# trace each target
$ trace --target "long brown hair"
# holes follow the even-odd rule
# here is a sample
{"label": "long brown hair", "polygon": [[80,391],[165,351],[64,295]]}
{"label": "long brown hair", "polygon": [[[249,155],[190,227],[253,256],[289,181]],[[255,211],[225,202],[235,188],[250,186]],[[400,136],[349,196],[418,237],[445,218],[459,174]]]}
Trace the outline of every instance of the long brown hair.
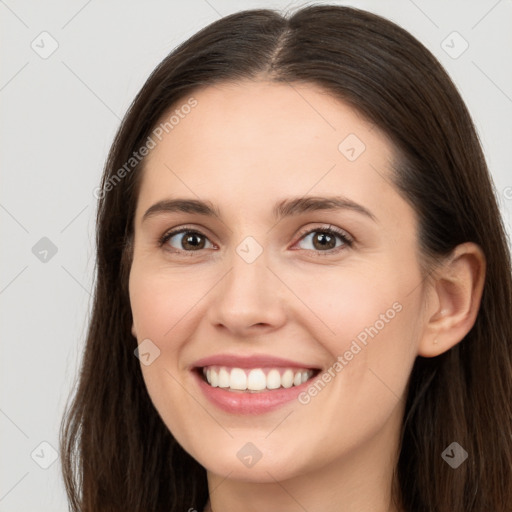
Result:
{"label": "long brown hair", "polygon": [[[408,512],[511,512],[512,506],[512,287],[510,254],[493,187],[471,117],[453,82],[430,52],[410,34],[385,18],[360,10],[343,6],[312,5],[286,16],[271,10],[249,10],[230,15],[207,26],[168,55],[152,73],[127,112],[115,138],[105,166],[97,214],[97,264],[93,307],[78,385],[63,418],[60,435],[63,475],[72,510],[84,512],[170,511],[202,510],[208,497],[206,471],[175,440],[151,403],[134,350],[138,343],[131,333],[131,312],[127,285],[132,252],[133,220],[143,159],[114,183],[112,179],[146,141],[162,115],[192,95],[197,88],[226,81],[262,78],[276,82],[314,84],[351,106],[390,137],[399,156],[393,169],[396,188],[416,211],[419,221],[419,253],[427,268],[435,258],[448,254],[456,245],[468,241],[477,243],[484,251],[487,261],[485,286],[476,323],[462,341],[438,357],[416,359],[408,386],[399,457],[394,480],[396,503]],[[455,440],[468,452],[468,460],[453,470],[440,455]]]}

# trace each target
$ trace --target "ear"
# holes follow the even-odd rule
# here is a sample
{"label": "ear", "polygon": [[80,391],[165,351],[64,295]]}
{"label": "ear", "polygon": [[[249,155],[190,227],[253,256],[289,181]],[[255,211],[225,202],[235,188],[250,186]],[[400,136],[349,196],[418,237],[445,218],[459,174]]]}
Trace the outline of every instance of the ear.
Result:
{"label": "ear", "polygon": [[483,252],[478,244],[467,242],[457,246],[447,260],[436,271],[431,291],[433,298],[428,305],[425,329],[418,348],[418,355],[425,357],[434,357],[448,350],[461,341],[474,325],[480,305],[485,279],[486,258]]}
{"label": "ear", "polygon": [[135,330],[134,323],[132,322],[131,332],[133,336],[137,339],[136,331]]}

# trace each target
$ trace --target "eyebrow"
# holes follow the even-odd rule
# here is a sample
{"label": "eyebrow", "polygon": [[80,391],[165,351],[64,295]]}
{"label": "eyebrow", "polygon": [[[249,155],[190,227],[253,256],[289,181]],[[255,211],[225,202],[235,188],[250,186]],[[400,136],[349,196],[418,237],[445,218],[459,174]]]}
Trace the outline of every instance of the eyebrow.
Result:
{"label": "eyebrow", "polygon": [[[304,196],[306,197],[289,198],[276,203],[272,211],[273,219],[280,220],[285,217],[294,216],[313,211],[320,211],[324,210],[329,211],[344,209],[354,211],[370,218],[375,222],[377,222],[375,215],[365,207],[347,198],[340,196],[320,197],[322,196]],[[180,212],[197,214],[216,218],[220,220],[221,216],[219,209],[212,202],[193,199],[176,198],[162,200],[151,206],[143,215],[142,222],[149,218],[159,214],[167,213]]]}

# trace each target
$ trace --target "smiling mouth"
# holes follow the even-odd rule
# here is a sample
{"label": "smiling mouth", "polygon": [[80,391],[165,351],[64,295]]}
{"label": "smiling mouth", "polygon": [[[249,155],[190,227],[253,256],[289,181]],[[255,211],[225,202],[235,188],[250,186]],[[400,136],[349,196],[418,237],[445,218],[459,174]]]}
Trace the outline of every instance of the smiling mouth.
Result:
{"label": "smiling mouth", "polygon": [[316,376],[321,371],[318,369],[296,368],[276,368],[268,367],[251,369],[213,365],[211,366],[196,368],[203,381],[207,383],[209,386],[222,388],[228,391],[251,393],[258,393],[281,389],[285,389],[302,385]]}

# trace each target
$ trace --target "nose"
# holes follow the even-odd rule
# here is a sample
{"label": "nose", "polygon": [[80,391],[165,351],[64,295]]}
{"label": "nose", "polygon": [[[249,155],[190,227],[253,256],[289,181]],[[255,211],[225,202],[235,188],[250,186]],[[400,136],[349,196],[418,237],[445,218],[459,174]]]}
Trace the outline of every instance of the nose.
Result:
{"label": "nose", "polygon": [[250,263],[246,261],[236,253],[231,258],[231,266],[212,291],[207,315],[210,322],[216,329],[224,330],[237,339],[269,333],[280,328],[286,322],[285,287],[268,264],[265,251],[254,261]]}

